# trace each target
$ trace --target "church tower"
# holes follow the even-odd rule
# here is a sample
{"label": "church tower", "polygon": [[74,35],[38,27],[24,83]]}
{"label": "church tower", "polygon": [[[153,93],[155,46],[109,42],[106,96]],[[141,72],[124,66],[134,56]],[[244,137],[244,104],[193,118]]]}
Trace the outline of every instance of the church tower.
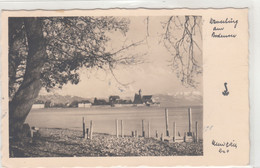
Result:
{"label": "church tower", "polygon": [[140,88],[139,93],[140,98],[141,96],[141,94],[142,92]]}

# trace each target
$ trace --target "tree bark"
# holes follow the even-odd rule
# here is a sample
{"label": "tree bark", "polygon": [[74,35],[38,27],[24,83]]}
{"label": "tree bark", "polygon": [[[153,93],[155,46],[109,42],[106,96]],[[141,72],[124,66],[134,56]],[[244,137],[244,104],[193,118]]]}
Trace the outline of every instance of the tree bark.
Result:
{"label": "tree bark", "polygon": [[25,18],[24,23],[26,34],[28,41],[28,54],[27,59],[26,68],[23,81],[18,90],[15,94],[12,100],[9,104],[9,132],[10,136],[19,136],[23,126],[23,124],[27,116],[31,109],[34,102],[37,97],[42,86],[41,83],[41,71],[44,65],[47,56],[46,51],[46,46],[45,41],[43,37],[42,27],[42,23],[40,18]]}
{"label": "tree bark", "polygon": [[[9,44],[9,51],[8,60],[9,66],[8,64],[9,70],[8,68],[9,72],[9,100],[12,100],[13,94],[14,90],[15,92],[14,85],[16,81],[16,77],[17,69],[21,61],[21,58],[19,58],[19,45],[17,45],[21,39],[22,37],[22,30],[23,22],[21,19],[17,18],[9,18],[8,22],[9,40],[8,38]],[[19,30],[21,31],[18,31]]]}

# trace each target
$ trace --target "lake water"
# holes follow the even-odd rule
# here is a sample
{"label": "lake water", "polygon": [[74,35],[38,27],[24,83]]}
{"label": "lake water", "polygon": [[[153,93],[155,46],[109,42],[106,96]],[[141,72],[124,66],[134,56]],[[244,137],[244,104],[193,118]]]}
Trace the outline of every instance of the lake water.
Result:
{"label": "lake water", "polygon": [[[138,130],[139,135],[141,134],[142,126],[142,120],[144,120],[144,124],[146,133],[147,136],[148,125],[148,121],[150,121],[151,136],[155,136],[155,132],[158,131],[159,135],[163,132],[165,136],[165,107],[92,107],[90,108],[64,108],[56,109],[52,108],[40,109],[32,109],[27,118],[26,121],[31,126],[53,128],[64,128],[82,130],[82,117],[85,117],[86,126],[89,127],[90,120],[94,121],[93,122],[93,131],[100,133],[108,133],[114,135],[116,134],[116,124],[115,120],[118,119],[119,127],[119,134],[121,129],[120,126],[120,120],[123,120],[124,130],[124,135],[131,135],[131,131]],[[176,122],[177,126],[177,131],[183,136],[184,132],[188,132],[188,107],[168,107],[169,121],[169,129],[170,135],[172,135],[173,129],[173,122]],[[203,118],[203,106],[193,106],[192,109],[192,127],[195,132],[195,122],[197,121],[199,124],[199,138],[202,138]]]}

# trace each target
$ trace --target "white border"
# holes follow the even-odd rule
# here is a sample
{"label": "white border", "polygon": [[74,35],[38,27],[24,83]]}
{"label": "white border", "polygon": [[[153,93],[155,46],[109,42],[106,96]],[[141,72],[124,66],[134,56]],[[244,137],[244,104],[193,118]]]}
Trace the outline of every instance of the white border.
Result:
{"label": "white border", "polygon": [[[260,38],[259,34],[260,28],[260,12],[257,10],[260,9],[260,1],[256,0],[188,0],[177,1],[163,0],[131,0],[123,0],[103,1],[99,0],[95,1],[86,1],[82,0],[80,1],[58,0],[54,1],[46,0],[37,0],[39,1],[31,0],[12,0],[8,1],[0,0],[0,10],[18,10],[23,9],[28,10],[43,9],[47,10],[60,9],[82,9],[125,8],[184,8],[225,8],[229,7],[238,8],[242,8],[249,7],[249,31],[250,35],[249,46],[249,76],[250,86],[249,90],[250,96],[250,137],[251,141],[250,154],[250,163],[251,167],[260,167],[260,145],[256,142],[260,142],[260,136],[258,128],[260,128],[260,113],[257,111],[260,111],[260,103],[257,103],[260,98],[260,88],[259,90],[260,82],[260,76],[258,72],[260,73]],[[0,28],[1,26],[1,19],[0,21]],[[0,47],[0,53],[1,51],[1,45]],[[0,37],[1,40],[1,34]]]}

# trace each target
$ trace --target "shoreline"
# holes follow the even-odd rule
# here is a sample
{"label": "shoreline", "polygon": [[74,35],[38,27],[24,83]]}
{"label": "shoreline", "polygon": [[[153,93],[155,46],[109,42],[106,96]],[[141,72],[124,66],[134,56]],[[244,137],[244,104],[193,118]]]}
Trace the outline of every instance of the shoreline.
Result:
{"label": "shoreline", "polygon": [[93,133],[93,140],[82,138],[82,131],[77,130],[54,128],[39,128],[39,134],[33,138],[24,138],[19,141],[10,141],[10,157],[100,157],[133,156],[196,156],[194,155],[203,156],[203,142],[199,141],[198,143],[190,142],[174,143],[170,143],[165,141],[161,141],[154,138],[134,137],[128,136],[116,138],[117,136],[103,133]]}
{"label": "shoreline", "polygon": [[144,105],[143,104],[138,106],[139,105],[130,104],[131,106],[123,104],[122,105],[121,107],[120,105],[122,104],[118,104],[119,106],[103,105],[94,105],[87,107],[50,107],[36,108],[32,108],[33,110],[44,109],[83,109],[100,108],[143,108],[141,107],[150,108],[187,108],[191,107],[195,108],[199,108],[203,107],[203,104],[186,105],[155,105],[150,106]]}

